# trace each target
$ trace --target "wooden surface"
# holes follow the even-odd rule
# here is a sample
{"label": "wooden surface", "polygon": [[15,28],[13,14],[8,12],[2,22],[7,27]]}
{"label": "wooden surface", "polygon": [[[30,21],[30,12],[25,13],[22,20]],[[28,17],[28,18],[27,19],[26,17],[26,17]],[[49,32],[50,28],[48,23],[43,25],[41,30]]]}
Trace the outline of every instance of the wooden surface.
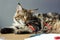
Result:
{"label": "wooden surface", "polygon": [[10,40],[23,40],[29,37],[31,35],[29,34],[0,34],[0,39],[3,38],[1,39]]}

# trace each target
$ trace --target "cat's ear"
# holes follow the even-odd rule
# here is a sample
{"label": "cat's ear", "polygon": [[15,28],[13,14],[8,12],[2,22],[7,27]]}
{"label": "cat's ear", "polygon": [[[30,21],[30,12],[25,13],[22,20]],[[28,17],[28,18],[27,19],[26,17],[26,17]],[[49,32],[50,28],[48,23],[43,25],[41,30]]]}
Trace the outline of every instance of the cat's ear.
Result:
{"label": "cat's ear", "polygon": [[28,11],[33,12],[34,12],[38,10],[39,8],[35,9],[31,9]]}
{"label": "cat's ear", "polygon": [[22,5],[19,3],[18,2],[17,9],[17,10],[21,11],[22,9]]}

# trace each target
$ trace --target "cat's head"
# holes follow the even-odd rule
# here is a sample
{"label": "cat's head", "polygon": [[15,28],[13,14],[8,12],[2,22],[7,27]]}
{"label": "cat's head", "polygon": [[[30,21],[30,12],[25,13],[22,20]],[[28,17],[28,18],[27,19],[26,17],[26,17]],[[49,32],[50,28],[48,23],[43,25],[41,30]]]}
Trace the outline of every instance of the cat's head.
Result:
{"label": "cat's head", "polygon": [[37,9],[32,9],[30,10],[23,8],[21,4],[19,2],[16,9],[16,17],[20,19],[21,18],[26,18],[24,19],[32,17],[32,15],[34,11],[35,10],[39,10]]}

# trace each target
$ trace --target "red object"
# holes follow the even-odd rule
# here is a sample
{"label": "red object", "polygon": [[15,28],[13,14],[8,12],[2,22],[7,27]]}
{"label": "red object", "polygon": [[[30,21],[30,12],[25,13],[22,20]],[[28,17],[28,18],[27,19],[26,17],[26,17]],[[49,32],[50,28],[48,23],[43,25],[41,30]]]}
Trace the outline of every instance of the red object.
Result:
{"label": "red object", "polygon": [[51,27],[48,23],[44,23],[44,25],[48,27],[48,29],[51,29]]}
{"label": "red object", "polygon": [[35,30],[32,25],[28,24],[29,28],[31,28],[34,32]]}
{"label": "red object", "polygon": [[60,40],[60,36],[56,36],[55,39],[56,40]]}

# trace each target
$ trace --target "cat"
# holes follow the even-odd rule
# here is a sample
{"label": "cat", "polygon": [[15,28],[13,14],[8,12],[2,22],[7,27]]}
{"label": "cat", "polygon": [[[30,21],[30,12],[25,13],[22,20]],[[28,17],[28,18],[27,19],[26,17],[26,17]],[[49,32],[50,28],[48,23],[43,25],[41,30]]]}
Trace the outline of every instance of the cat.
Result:
{"label": "cat", "polygon": [[[19,2],[18,4],[15,15],[14,15],[13,19],[15,23],[16,27],[21,27],[19,28],[23,27],[21,28],[26,28],[27,31],[29,29],[30,30],[30,28],[29,28],[28,28],[26,24],[28,24],[28,22],[32,20],[36,20],[35,21],[39,19],[35,17],[37,16],[33,16],[35,10],[39,10],[37,9],[32,9],[28,10],[22,7],[22,6]],[[35,30],[36,29],[37,25],[36,27],[34,25]],[[41,27],[39,26],[38,24],[39,28]],[[28,26],[29,26],[30,25],[28,25]],[[31,31],[32,31],[33,30],[31,30]]]}

